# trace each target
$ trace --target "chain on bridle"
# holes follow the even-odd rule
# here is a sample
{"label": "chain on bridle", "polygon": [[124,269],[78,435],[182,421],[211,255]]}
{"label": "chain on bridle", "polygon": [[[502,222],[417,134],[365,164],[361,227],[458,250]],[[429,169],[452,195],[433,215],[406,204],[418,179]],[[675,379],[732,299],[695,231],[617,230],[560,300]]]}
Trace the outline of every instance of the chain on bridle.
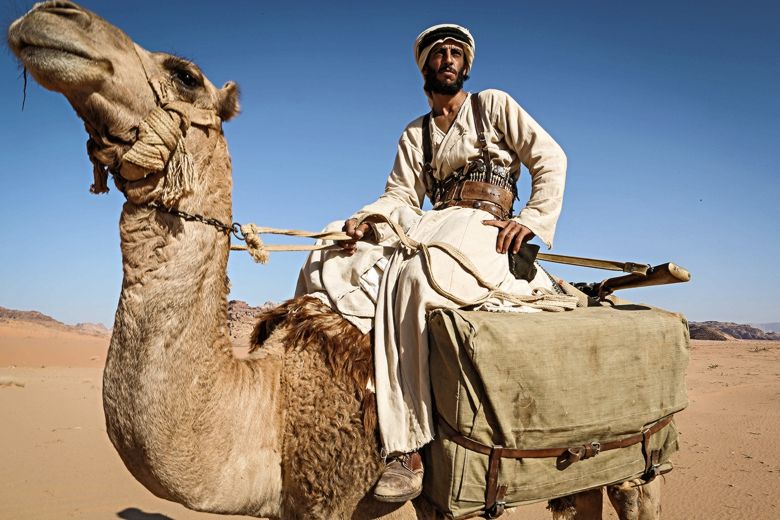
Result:
{"label": "chain on bridle", "polygon": [[247,241],[241,230],[241,223],[235,222],[229,225],[215,218],[205,216],[186,212],[179,209],[165,206],[156,202],[150,202],[138,206],[145,207],[158,211],[164,212],[190,222],[197,222],[211,226],[228,235],[234,236],[238,241]]}
{"label": "chain on bridle", "polygon": [[[154,82],[138,50],[134,45],[134,50],[155,100],[155,108],[139,123],[136,140],[131,144],[131,148],[119,158],[116,149],[129,144],[111,135],[103,136],[85,121],[85,126],[90,137],[87,142],[88,155],[93,165],[94,183],[90,189],[91,193],[104,193],[108,191],[107,178],[109,173],[113,176],[119,190],[127,199],[126,186],[130,180],[121,175],[125,159],[129,159],[134,165],[144,164],[144,155],[159,163],[159,158],[155,156],[154,146],[164,145],[170,153],[161,165],[161,170],[167,178],[170,174],[170,167],[175,158],[175,152],[183,150],[183,139],[187,129],[192,125],[214,128],[221,128],[221,120],[214,109],[201,109],[179,101],[171,100],[166,87],[159,80]],[[237,240],[247,242],[239,222],[227,224],[216,218],[186,212],[170,205],[156,202],[135,205],[166,213],[190,222],[196,222],[211,226],[223,233],[234,236]],[[155,122],[160,122],[165,111],[171,115],[171,121],[162,121],[163,126],[181,126],[181,135],[175,141],[169,136],[152,136],[161,138],[150,144],[140,141],[149,133],[154,131]],[[142,180],[158,169],[149,169],[141,178],[131,180]],[[179,187],[178,195],[183,194],[183,190]]]}

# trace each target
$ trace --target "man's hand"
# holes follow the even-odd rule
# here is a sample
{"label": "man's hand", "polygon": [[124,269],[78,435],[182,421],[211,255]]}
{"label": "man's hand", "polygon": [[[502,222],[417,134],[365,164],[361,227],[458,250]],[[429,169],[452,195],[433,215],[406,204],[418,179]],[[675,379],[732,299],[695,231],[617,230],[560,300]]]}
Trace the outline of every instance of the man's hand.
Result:
{"label": "man's hand", "polygon": [[523,243],[533,238],[535,235],[531,230],[515,221],[511,220],[484,220],[482,224],[496,227],[501,229],[497,237],[496,248],[497,252],[503,254],[511,250],[512,253],[518,253]]}
{"label": "man's hand", "polygon": [[347,254],[351,255],[355,253],[357,241],[365,239],[368,240],[373,237],[373,231],[369,224],[364,222],[357,226],[357,219],[347,219],[344,224],[342,230],[351,237],[351,240],[341,241],[341,247]]}

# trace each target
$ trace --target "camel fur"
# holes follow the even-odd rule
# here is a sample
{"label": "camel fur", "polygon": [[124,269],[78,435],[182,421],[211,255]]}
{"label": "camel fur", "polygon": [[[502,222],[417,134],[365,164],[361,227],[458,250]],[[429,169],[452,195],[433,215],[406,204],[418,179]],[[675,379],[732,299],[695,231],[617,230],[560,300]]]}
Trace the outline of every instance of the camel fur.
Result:
{"label": "camel fur", "polygon": [[[262,318],[255,331],[253,352],[245,361],[233,358],[227,328],[229,235],[222,230],[199,222],[191,222],[148,205],[165,201],[183,211],[232,223],[230,157],[220,123],[238,114],[238,88],[231,81],[217,89],[193,63],[170,54],[150,52],[135,44],[125,33],[93,13],[67,0],[37,3],[29,13],[9,26],[8,46],[39,84],[65,96],[83,121],[90,138],[89,154],[95,166],[95,192],[106,189],[100,178],[110,173],[126,197],[120,220],[123,281],[104,375],[103,396],[107,432],[121,459],[135,478],[154,494],[195,510],[273,518],[409,518],[434,516],[431,506],[421,499],[405,506],[376,503],[369,493],[381,470],[372,396],[366,388],[372,368],[370,341],[329,309],[311,298],[294,299]],[[123,158],[138,140],[141,125],[156,107],[171,111],[172,102],[182,111],[179,150],[192,169],[192,177],[172,192],[166,188],[169,163],[161,170],[134,167]],[[636,506],[640,494],[614,487],[609,499],[627,510]],[[198,124],[196,115],[211,114],[220,120],[216,126]],[[649,514],[632,516],[618,512],[621,518],[657,518]]]}

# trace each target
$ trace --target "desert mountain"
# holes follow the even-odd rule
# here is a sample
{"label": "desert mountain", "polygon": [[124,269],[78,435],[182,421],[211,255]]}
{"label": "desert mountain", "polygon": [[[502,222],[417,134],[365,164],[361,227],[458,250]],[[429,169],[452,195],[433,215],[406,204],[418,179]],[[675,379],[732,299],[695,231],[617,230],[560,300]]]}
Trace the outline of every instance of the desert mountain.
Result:
{"label": "desert mountain", "polygon": [[754,326],[729,322],[707,321],[702,322],[689,322],[691,339],[714,340],[731,340],[735,339],[756,340],[780,340],[780,334],[773,332],[766,332]]}
{"label": "desert mountain", "polygon": [[[714,340],[732,340],[736,339],[753,340],[780,340],[780,333],[766,331],[773,330],[770,326],[779,324],[765,324],[760,327],[752,325],[740,324],[729,322],[706,321],[702,322],[689,322],[691,339]],[[9,321],[30,322],[54,329],[93,336],[109,336],[112,330],[99,323],[79,323],[75,325],[68,325],[37,311],[22,311],[0,307],[0,323]],[[230,337],[234,345],[245,347],[249,345],[249,339],[258,315],[262,312],[278,305],[270,301],[258,306],[252,306],[241,300],[231,300],[228,304],[228,313]]]}
{"label": "desert mountain", "polygon": [[93,336],[106,336],[111,334],[111,329],[107,328],[102,324],[98,323],[79,323],[75,325],[68,325],[38,311],[25,311],[10,309],[4,307],[0,307],[0,323],[5,322],[29,322],[55,329]]}
{"label": "desert mountain", "polygon": [[260,306],[250,306],[246,302],[238,300],[230,300],[228,303],[228,314],[230,338],[234,346],[238,346],[245,347],[249,346],[249,340],[258,315],[262,312],[278,305],[270,301]]}
{"label": "desert mountain", "polygon": [[[38,311],[24,311],[0,307],[0,322],[28,322],[51,329],[93,336],[109,336],[112,330],[99,323],[79,323],[75,325],[68,325]],[[233,343],[238,346],[248,346],[250,336],[258,315],[263,311],[276,306],[274,302],[267,302],[260,306],[251,306],[241,300],[231,300],[228,305],[228,312],[230,336]]]}

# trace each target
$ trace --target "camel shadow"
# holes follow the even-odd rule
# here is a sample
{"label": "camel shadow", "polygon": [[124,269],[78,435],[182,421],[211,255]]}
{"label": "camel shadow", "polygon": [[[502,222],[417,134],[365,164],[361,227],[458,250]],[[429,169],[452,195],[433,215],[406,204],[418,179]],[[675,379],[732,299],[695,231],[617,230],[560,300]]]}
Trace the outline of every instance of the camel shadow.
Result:
{"label": "camel shadow", "polygon": [[137,508],[131,507],[118,512],[116,516],[124,520],[173,520],[172,518],[166,515],[157,513],[147,513]]}

